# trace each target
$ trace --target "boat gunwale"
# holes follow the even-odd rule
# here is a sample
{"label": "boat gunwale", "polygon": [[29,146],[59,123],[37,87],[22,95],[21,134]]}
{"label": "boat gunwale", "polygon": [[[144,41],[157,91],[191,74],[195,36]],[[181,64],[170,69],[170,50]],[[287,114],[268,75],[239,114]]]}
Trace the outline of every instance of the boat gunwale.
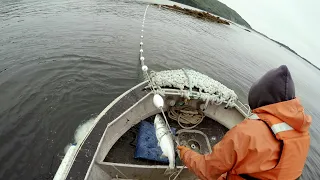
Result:
{"label": "boat gunwale", "polygon": [[[98,145],[94,156],[93,157],[93,161],[91,161],[90,165],[87,171],[86,175],[84,179],[88,179],[90,170],[92,169],[95,160],[98,164],[102,164],[104,163],[103,159],[105,158],[100,158],[100,161],[96,161],[98,160],[97,157],[99,154],[99,150],[101,147],[103,142],[106,135],[107,130],[115,123],[130,111],[135,107],[141,102],[145,100],[147,98],[153,93],[149,92],[143,97],[141,99],[131,106],[125,111],[120,115],[109,123],[108,124],[104,131],[103,135],[102,135]],[[115,142],[119,139],[117,137],[117,140]]]}
{"label": "boat gunwale", "polygon": [[[120,101],[127,95],[134,91],[139,87],[141,87],[140,90],[144,90],[144,95],[135,101],[119,115],[112,119],[107,119],[111,121],[109,121],[105,127],[103,133],[101,134],[96,147],[93,155],[90,160],[87,157],[86,159],[89,163],[88,167],[85,172],[84,176],[79,174],[77,178],[81,177],[85,179],[89,178],[90,171],[93,167],[94,163],[101,165],[108,165],[104,163],[111,163],[113,162],[104,162],[101,158],[97,157],[99,155],[98,151],[105,136],[107,130],[115,123],[125,115],[132,109],[153,93],[153,92],[146,90],[142,85],[147,84],[148,80],[138,84],[125,92],[112,101],[95,119],[95,122],[93,126],[88,132],[85,138],[81,143],[79,147],[78,146],[76,154],[73,156],[72,163],[64,173],[61,179],[72,178],[72,174],[71,176],[70,173],[78,156],[79,151],[81,151],[83,145],[87,139],[102,117],[104,117],[107,113],[110,110]],[[248,110],[243,103],[238,100],[235,108],[242,116],[246,117],[249,115],[244,111]],[[168,92],[164,95],[175,95],[173,96],[181,95],[181,90],[173,89],[168,89]],[[150,165],[137,165],[131,164],[135,167],[146,168],[150,168]],[[162,165],[153,165],[152,168],[165,168],[168,166]],[[78,168],[74,170],[79,172]],[[114,163],[116,165],[122,163]],[[134,96],[138,94],[133,93]],[[217,105],[221,107],[223,106]],[[128,166],[128,164],[125,165]]]}
{"label": "boat gunwale", "polygon": [[[54,179],[63,179],[72,178],[72,175],[70,178],[70,172],[71,172],[75,162],[81,150],[83,145],[87,140],[93,130],[100,121],[107,113],[109,111],[118,103],[125,97],[131,93],[139,87],[143,87],[143,85],[147,84],[148,81],[144,81],[138,84],[126,91],[116,98],[101,111],[99,115],[94,119],[94,123],[93,125],[86,134],[85,138],[80,142],[76,150],[76,153],[70,158],[71,162],[69,165],[70,166],[64,167],[68,169],[64,169],[60,170],[63,172],[60,174],[58,174],[61,165],[61,163],[55,175]],[[92,161],[94,160],[92,157],[90,161]],[[97,146],[96,150],[98,148],[98,144]],[[85,176],[87,174],[87,170],[86,172]],[[118,115],[116,118],[119,117]],[[88,170],[88,169],[89,168],[85,169]],[[83,179],[85,177],[84,175]],[[99,140],[100,141],[101,137]]]}
{"label": "boat gunwale", "polygon": [[[109,162],[104,161],[97,163],[100,165],[106,165],[117,166],[126,167],[141,168],[156,168],[167,169],[168,167],[168,165],[143,165],[133,164],[119,163]],[[187,169],[187,167],[183,166],[179,166],[181,165],[175,167],[178,169],[185,168]]]}
{"label": "boat gunwale", "polygon": [[[141,121],[141,120],[145,119],[136,117],[136,119],[128,118],[132,116],[129,115],[133,110],[135,108],[142,104],[146,99],[149,105],[152,101],[152,97],[149,96],[153,94],[153,92],[149,92],[145,97],[141,99],[133,105],[125,112],[108,124],[107,128],[105,130],[104,134],[100,140],[99,144],[98,149],[94,157],[94,161],[91,162],[90,168],[86,176],[86,179],[89,179],[91,170],[94,165],[102,166],[105,165],[112,167],[113,165],[117,166],[118,165],[122,167],[145,168],[150,169],[159,168],[163,169],[167,168],[167,165],[148,165],[121,163],[117,163],[108,161],[104,161],[105,156],[110,150],[117,141],[117,140],[124,134],[120,132],[127,132],[133,124],[137,124],[137,120]],[[206,116],[212,119],[216,119],[216,121],[224,126],[229,129],[236,124],[237,119],[239,120],[239,122],[243,120],[244,116],[238,109],[239,108],[234,108],[226,109],[223,104],[217,105],[218,104],[213,104],[207,107],[209,108],[205,112]],[[226,114],[230,115],[230,120],[234,123],[223,123],[219,120]],[[155,114],[153,109],[157,109],[154,107],[150,109],[144,109],[145,115]],[[112,127],[116,128],[123,127],[123,128],[116,130],[116,134],[112,134],[107,135],[107,132],[113,132]],[[167,101],[174,97],[177,98],[182,97],[176,94],[176,95],[167,97]],[[196,99],[192,105],[193,106],[197,104],[197,102],[202,101],[201,99]],[[122,124],[115,124],[121,121],[126,122],[124,127]],[[165,102],[164,111],[168,109],[168,104]],[[108,140],[107,144],[102,144],[106,142],[106,138]],[[238,115],[238,118],[235,117],[234,115]],[[102,147],[104,150],[99,151]],[[232,120],[232,118],[236,118]]]}

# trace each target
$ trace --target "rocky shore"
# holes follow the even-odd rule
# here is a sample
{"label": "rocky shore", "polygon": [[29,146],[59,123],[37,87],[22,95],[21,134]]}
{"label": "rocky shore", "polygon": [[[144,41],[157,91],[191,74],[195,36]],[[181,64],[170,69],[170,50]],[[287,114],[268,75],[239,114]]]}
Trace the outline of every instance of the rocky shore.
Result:
{"label": "rocky shore", "polygon": [[[218,23],[223,24],[229,25],[231,24],[227,21],[223,19],[219,19],[221,18],[217,16],[215,16],[207,12],[194,10],[189,9],[180,7],[176,5],[171,6],[169,5],[161,5],[162,8],[164,8],[180,12],[185,14],[190,15],[197,18],[202,19],[209,21]],[[155,4],[155,5],[160,6],[159,4]]]}

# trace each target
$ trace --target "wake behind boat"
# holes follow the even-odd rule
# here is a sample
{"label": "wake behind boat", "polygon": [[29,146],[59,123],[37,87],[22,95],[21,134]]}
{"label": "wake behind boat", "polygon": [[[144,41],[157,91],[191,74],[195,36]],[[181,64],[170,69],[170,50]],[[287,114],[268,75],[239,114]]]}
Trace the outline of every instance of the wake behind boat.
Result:
{"label": "wake behind boat", "polygon": [[[108,179],[196,179],[195,175],[188,171],[179,160],[177,155],[164,152],[167,147],[169,152],[173,147],[165,146],[170,143],[161,144],[160,140],[169,132],[173,137],[171,141],[169,137],[165,140],[189,147],[196,152],[203,154],[211,153],[211,147],[220,141],[225,132],[248,117],[250,112],[238,99],[236,93],[219,82],[201,73],[187,69],[169,70],[157,72],[149,72],[148,67],[144,64],[143,49],[143,41],[140,45],[140,59],[142,68],[146,81],[142,82],[119,96],[104,109],[93,122],[85,136],[69,148],[54,178],[55,180],[70,179],[103,180]],[[160,134],[156,132],[163,127],[153,123],[155,117],[164,119],[168,129]],[[168,169],[174,170],[169,174],[164,172]],[[143,20],[143,27],[147,10],[146,8]],[[169,159],[161,156],[161,154],[166,155]],[[141,39],[143,38],[143,29],[142,29]],[[176,165],[173,169],[172,162]]]}

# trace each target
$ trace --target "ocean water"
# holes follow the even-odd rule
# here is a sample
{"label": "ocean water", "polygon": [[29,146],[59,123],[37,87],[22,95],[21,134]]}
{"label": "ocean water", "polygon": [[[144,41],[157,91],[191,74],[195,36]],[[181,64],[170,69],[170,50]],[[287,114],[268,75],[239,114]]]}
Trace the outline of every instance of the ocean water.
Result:
{"label": "ocean water", "polygon": [[[74,140],[74,133],[79,125],[95,117],[116,97],[141,81],[139,54],[140,33],[143,14],[147,3],[127,0],[54,0],[50,1],[38,0],[1,0],[0,5],[0,168],[0,179],[51,179],[58,167],[64,154],[64,148]],[[318,106],[320,98],[319,71],[286,49],[258,34],[245,31],[243,27],[236,25],[226,26],[208,22],[154,6],[149,6],[144,31],[144,50],[145,62],[151,70],[161,70],[183,68],[190,68],[203,73],[219,81],[235,91],[243,102],[246,102],[248,91],[252,83],[270,69],[285,63],[291,71],[296,85],[296,94],[300,98],[308,113],[314,118],[311,128],[311,146],[302,179],[316,179],[320,176],[319,141],[320,113]]]}

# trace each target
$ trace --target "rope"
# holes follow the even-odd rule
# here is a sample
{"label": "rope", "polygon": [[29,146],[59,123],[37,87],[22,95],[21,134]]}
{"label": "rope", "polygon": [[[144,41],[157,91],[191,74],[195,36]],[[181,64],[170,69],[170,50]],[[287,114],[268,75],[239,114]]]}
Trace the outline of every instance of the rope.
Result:
{"label": "rope", "polygon": [[172,136],[174,136],[173,132],[172,132],[169,124],[165,114],[163,108],[161,108],[161,111],[164,117],[166,124],[166,125],[170,132]]}
{"label": "rope", "polygon": [[156,94],[156,91],[152,81],[148,73],[148,67],[145,65],[144,60],[145,62],[145,57],[143,55],[144,50],[143,49],[143,41],[144,35],[143,35],[144,33],[145,21],[147,13],[147,11],[149,6],[148,4],[145,10],[143,18],[142,25],[140,40],[141,40],[140,43],[140,59],[139,57],[143,73],[145,77],[149,82],[151,88],[154,93]]}
{"label": "rope", "polygon": [[[175,172],[169,176],[169,180],[171,180],[171,178],[175,173],[176,175],[172,180],[176,180],[180,174],[186,166],[185,165],[177,172]],[[176,174],[176,173],[177,173],[178,174]]]}
{"label": "rope", "polygon": [[[117,168],[114,165],[111,166],[120,173],[123,176],[128,179],[128,177]],[[115,177],[118,178],[118,177]],[[117,175],[116,175],[117,176]]]}
{"label": "rope", "polygon": [[192,94],[192,87],[193,87],[191,83],[191,80],[188,75],[187,70],[183,68],[182,70],[184,71],[186,78],[187,76],[189,88],[189,92],[187,96],[190,97]]}
{"label": "rope", "polygon": [[242,109],[244,106],[245,110],[247,110],[246,117],[247,118],[251,116],[252,114],[251,109],[249,104],[243,104],[239,101],[241,105],[242,106],[238,106],[239,110],[240,109],[245,113]]}
{"label": "rope", "polygon": [[142,24],[141,34],[140,39],[141,37],[140,41],[141,39],[140,44],[140,52],[139,50],[140,54],[140,59],[141,65],[142,67],[146,64],[144,64],[145,57],[143,57],[143,41],[144,35],[143,37],[144,32],[144,28],[145,20],[147,12],[149,5],[147,5],[147,6],[144,13]]}
{"label": "rope", "polygon": [[[204,118],[205,117],[203,112],[194,108],[190,106],[186,106],[186,105],[184,106],[179,106],[171,107],[168,112],[168,116],[173,120],[176,120],[180,126],[181,127],[184,129],[192,129],[194,128],[202,122]],[[181,123],[189,125],[193,125],[191,126],[185,126],[181,124]]]}

